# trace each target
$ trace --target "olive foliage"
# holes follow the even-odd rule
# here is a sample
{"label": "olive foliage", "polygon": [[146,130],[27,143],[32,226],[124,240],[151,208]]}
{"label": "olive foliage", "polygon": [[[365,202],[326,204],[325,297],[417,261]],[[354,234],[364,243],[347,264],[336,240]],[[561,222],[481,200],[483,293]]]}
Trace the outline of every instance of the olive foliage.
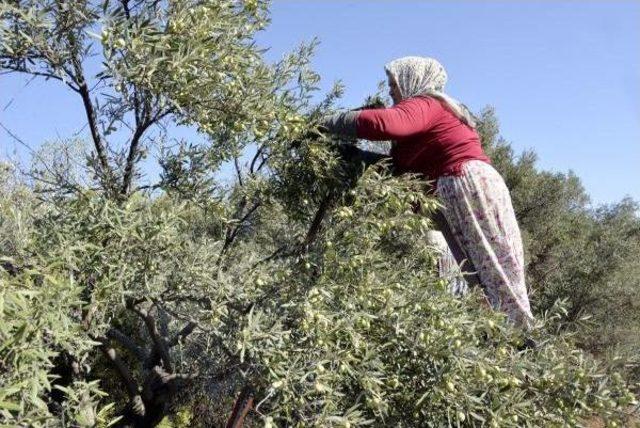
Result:
{"label": "olive foliage", "polygon": [[[207,426],[224,424],[247,399],[253,403],[246,419],[265,426],[518,426],[577,425],[597,414],[613,425],[625,422],[627,407],[635,401],[625,380],[576,349],[571,337],[556,327],[562,309],[552,305],[532,333],[539,346],[531,350],[523,346],[526,337],[501,314],[487,308],[479,290],[459,299],[449,294],[436,268],[437,251],[424,244],[438,202],[425,191],[426,183],[414,176],[393,177],[383,163],[367,169],[342,161],[342,144],[317,133],[317,118],[333,110],[341,89],[338,85],[318,103],[311,102],[319,77],[308,67],[314,44],[304,45],[275,64],[266,63],[252,35],[268,23],[268,5],[262,1],[76,2],[36,0],[2,5],[0,67],[60,81],[77,94],[85,110],[91,147],[86,157],[84,183],[58,168],[34,168],[35,183],[54,182],[50,188],[12,178],[0,194],[2,265],[0,272],[0,420],[3,424],[37,426]],[[162,172],[159,182],[144,187],[136,173],[146,148],[159,147]],[[197,127],[203,140],[166,145],[165,121]],[[105,69],[90,79],[84,68],[89,54],[100,47]],[[234,168],[235,182],[227,185],[215,176],[227,161]]]}

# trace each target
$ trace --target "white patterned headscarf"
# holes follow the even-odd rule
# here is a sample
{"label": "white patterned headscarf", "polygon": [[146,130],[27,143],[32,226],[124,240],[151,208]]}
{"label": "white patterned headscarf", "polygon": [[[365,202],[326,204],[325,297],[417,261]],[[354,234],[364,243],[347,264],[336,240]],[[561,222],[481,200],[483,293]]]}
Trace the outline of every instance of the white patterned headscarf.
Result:
{"label": "white patterned headscarf", "polygon": [[447,74],[443,66],[435,59],[426,57],[406,56],[392,61],[385,65],[385,70],[389,76],[395,81],[400,91],[401,99],[405,99],[421,95],[434,97],[444,102],[449,109],[461,120],[469,126],[475,128],[475,119],[466,106],[444,93],[444,87],[447,81]]}

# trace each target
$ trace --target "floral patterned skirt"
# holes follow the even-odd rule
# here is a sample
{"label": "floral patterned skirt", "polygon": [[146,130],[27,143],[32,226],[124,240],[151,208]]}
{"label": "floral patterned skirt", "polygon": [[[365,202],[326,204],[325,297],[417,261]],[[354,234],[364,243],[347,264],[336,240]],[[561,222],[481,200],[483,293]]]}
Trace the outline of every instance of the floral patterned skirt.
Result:
{"label": "floral patterned skirt", "polygon": [[438,179],[437,192],[444,205],[443,213],[458,243],[474,266],[489,301],[494,308],[504,311],[516,324],[528,327],[533,319],[525,282],[523,245],[508,189],[502,177],[490,164],[477,160],[464,162],[461,176],[443,176]]}
{"label": "floral patterned skirt", "polygon": [[430,230],[427,234],[427,244],[431,246],[438,254],[437,262],[438,276],[446,281],[448,291],[455,296],[464,296],[468,291],[469,287],[450,247],[444,236],[440,231]]}

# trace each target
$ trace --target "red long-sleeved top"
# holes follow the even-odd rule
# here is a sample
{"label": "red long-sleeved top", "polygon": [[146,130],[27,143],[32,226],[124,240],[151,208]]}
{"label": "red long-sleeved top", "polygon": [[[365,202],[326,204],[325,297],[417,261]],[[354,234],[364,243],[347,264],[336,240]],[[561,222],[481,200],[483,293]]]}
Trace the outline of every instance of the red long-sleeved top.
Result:
{"label": "red long-sleeved top", "polygon": [[428,179],[436,180],[443,175],[460,175],[463,162],[470,160],[481,160],[489,163],[490,161],[482,149],[477,131],[465,124],[438,100],[434,98],[419,96],[404,100],[390,108],[361,110],[356,119],[357,137],[374,141],[387,140],[394,140],[390,154],[395,167],[401,172],[411,172],[424,174]]}

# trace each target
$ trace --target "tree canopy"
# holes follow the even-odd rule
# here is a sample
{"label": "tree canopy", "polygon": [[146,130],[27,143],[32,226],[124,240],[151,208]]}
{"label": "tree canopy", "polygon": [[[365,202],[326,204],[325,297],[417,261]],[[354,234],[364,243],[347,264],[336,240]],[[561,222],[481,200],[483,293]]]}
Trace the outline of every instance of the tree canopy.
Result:
{"label": "tree canopy", "polygon": [[[10,162],[0,165],[0,419],[7,426],[213,426],[228,422],[275,426],[578,426],[596,415],[615,427],[628,421],[637,375],[633,366],[594,358],[586,350],[638,349],[623,329],[638,331],[635,274],[640,228],[633,201],[592,211],[577,176],[539,172],[530,153],[517,157],[499,135],[494,114],[485,111],[480,130],[487,150],[509,185],[526,240],[528,266],[539,322],[532,334],[539,346],[526,349],[524,333],[484,305],[480,289],[462,298],[451,295],[436,269],[437,250],[424,244],[438,201],[425,190],[428,184],[416,176],[393,176],[384,162],[369,167],[345,160],[344,143],[317,132],[317,119],[334,109],[341,90],[339,85],[314,104],[319,77],[309,66],[314,44],[304,45],[277,63],[268,63],[253,36],[268,23],[268,3],[256,0],[130,1],[80,2],[33,0],[3,3],[0,7],[0,69],[54,80],[78,95],[88,126],[88,146],[69,139],[43,147],[24,176]],[[159,152],[160,179],[145,185],[138,175],[140,162],[151,148]],[[171,125],[194,125],[203,140],[171,142]],[[587,313],[600,321],[595,331],[609,340],[596,342],[581,320]],[[234,165],[235,181],[227,185],[215,177],[225,162]],[[98,57],[103,69],[91,75],[88,70]]]}

